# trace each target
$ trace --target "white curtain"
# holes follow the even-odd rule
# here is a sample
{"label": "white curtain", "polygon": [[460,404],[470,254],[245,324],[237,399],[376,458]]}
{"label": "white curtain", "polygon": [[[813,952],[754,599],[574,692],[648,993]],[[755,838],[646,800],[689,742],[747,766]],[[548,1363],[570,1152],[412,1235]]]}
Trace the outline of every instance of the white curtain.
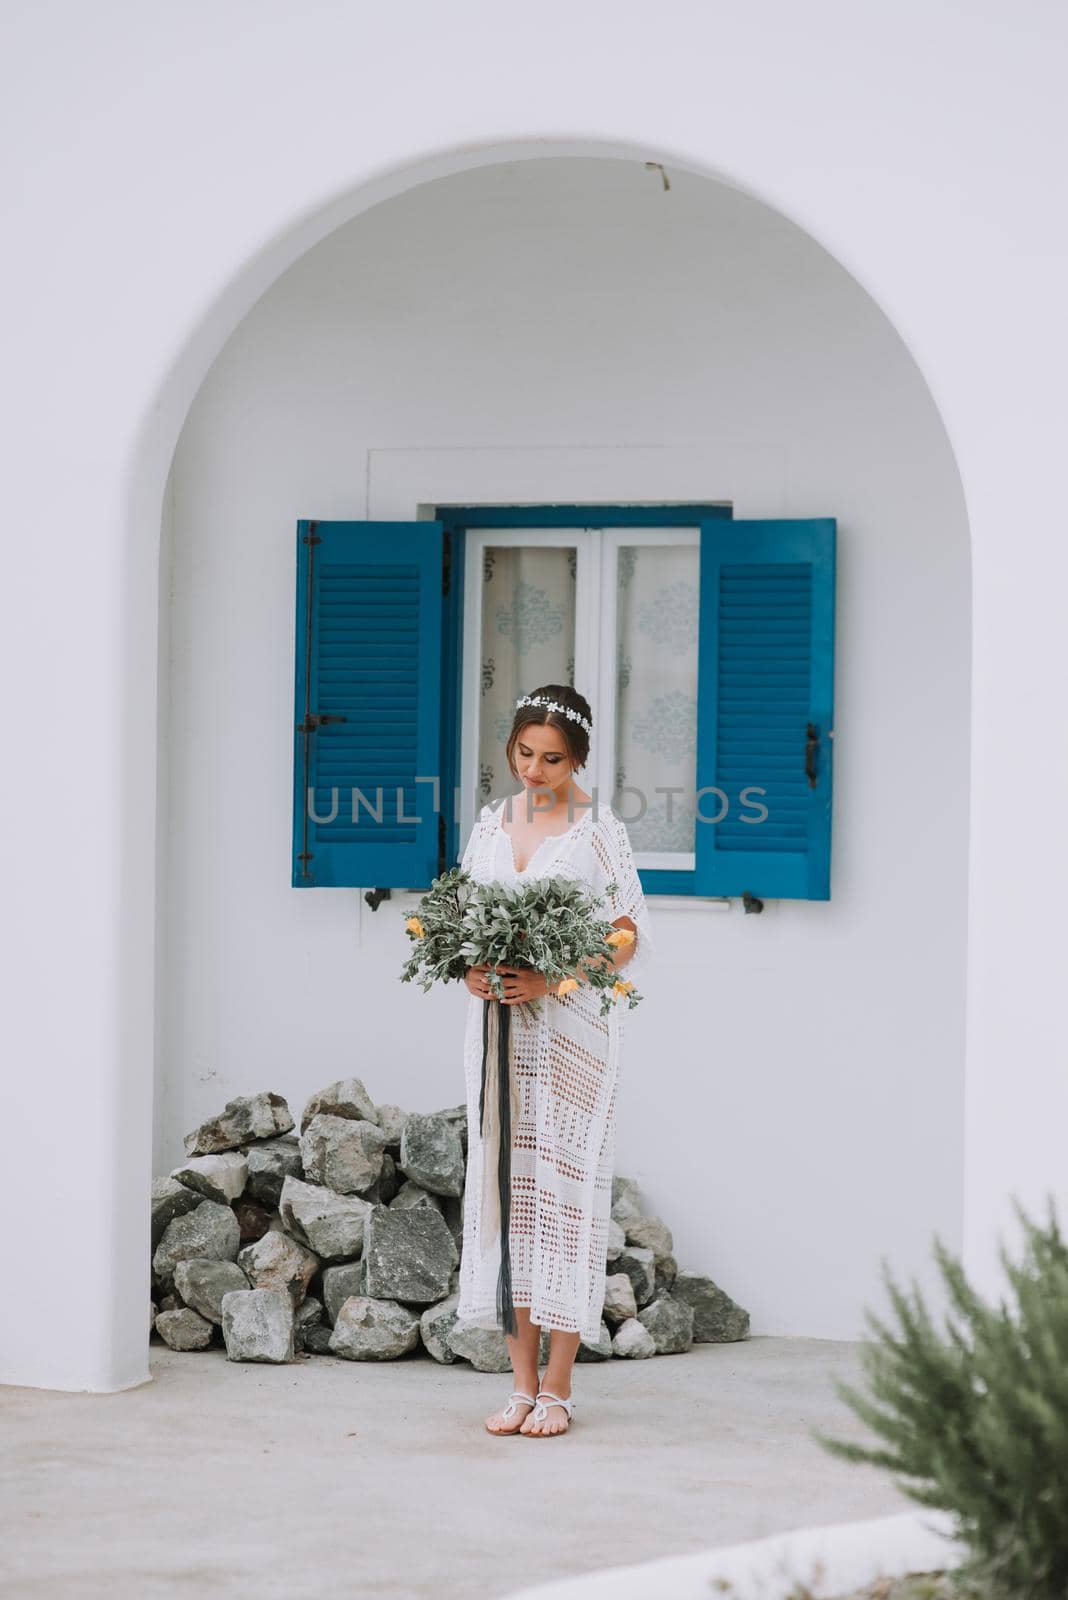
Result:
{"label": "white curtain", "polygon": [[[619,550],[617,592],[617,699],[614,807],[625,820],[634,851],[692,851],[694,844],[699,583],[699,550],[697,546],[624,546]],[[655,791],[673,786],[683,792],[670,796]],[[625,786],[641,794],[622,792]]]}
{"label": "white curtain", "polygon": [[[697,546],[634,546],[619,549],[617,594],[617,734],[612,805],[624,818],[634,851],[689,851],[693,850],[697,681],[699,552]],[[548,681],[574,685],[576,557],[574,548],[505,546],[484,549],[483,576],[479,790],[482,803],[502,797],[515,787],[504,756],[517,697]],[[655,790],[672,786],[682,791],[671,798]]]}
{"label": "white curtain", "polygon": [[486,547],[483,562],[481,705],[479,748],[479,790],[482,804],[513,792],[515,784],[505,759],[505,748],[514,718],[516,700],[546,682],[574,686],[576,555],[574,547]]}

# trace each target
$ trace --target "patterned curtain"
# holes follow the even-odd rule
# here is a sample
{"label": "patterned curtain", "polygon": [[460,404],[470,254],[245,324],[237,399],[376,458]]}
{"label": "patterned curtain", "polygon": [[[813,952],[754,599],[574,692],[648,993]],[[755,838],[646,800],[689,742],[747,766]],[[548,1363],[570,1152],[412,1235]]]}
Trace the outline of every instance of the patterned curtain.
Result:
{"label": "patterned curtain", "polygon": [[486,547],[483,566],[481,709],[479,744],[479,788],[483,804],[513,792],[515,785],[505,757],[505,747],[513,722],[516,699],[544,683],[561,683],[574,687],[576,557],[574,547]]}
{"label": "patterned curtain", "polygon": [[[699,586],[699,550],[697,546],[624,546],[619,550],[617,597],[617,741],[613,806],[624,818],[634,851],[693,851],[694,844]],[[673,785],[683,792],[672,796],[654,792]],[[621,793],[624,785],[642,794]]]}

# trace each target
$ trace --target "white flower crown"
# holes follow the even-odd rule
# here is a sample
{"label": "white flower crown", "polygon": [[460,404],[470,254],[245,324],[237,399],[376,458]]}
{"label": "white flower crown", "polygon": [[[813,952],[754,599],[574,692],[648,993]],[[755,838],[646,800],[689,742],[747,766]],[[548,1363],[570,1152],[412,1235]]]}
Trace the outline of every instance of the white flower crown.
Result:
{"label": "white flower crown", "polygon": [[563,714],[580,725],[588,734],[592,734],[592,726],[588,719],[575,709],[545,698],[541,696],[532,696],[528,695],[516,700],[515,705],[516,710],[525,705],[540,705],[550,710]]}

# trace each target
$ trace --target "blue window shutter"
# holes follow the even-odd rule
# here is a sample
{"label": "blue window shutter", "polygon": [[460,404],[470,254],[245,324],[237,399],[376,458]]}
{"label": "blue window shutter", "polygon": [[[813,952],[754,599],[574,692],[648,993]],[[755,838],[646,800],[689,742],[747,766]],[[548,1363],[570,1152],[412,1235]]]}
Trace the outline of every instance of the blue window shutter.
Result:
{"label": "blue window shutter", "polygon": [[701,816],[719,821],[695,821],[695,893],[829,900],[830,873],[836,521],[826,518],[807,520],[701,522],[700,625],[697,732],[697,782]]}
{"label": "blue window shutter", "polygon": [[443,757],[445,718],[442,698],[443,590],[447,583],[449,546],[441,522],[381,522],[301,521],[297,529],[293,886],[426,887],[439,870],[451,781]]}

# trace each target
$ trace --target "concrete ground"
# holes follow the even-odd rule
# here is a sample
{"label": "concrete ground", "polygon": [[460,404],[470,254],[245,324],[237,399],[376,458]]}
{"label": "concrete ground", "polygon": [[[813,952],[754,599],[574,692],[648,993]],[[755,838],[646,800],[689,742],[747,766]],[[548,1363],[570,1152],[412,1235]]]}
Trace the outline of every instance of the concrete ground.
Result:
{"label": "concrete ground", "polygon": [[341,1600],[347,1597],[492,1599],[540,1580],[726,1544],[810,1524],[863,1519],[915,1508],[879,1470],[834,1460],[808,1436],[812,1426],[859,1439],[865,1432],[833,1392],[832,1378],[858,1379],[857,1345],[832,1341],[758,1337],[726,1345],[699,1345],[683,1355],[576,1365],[572,1429],[558,1438],[491,1437],[482,1420],[507,1397],[510,1376],[479,1374],[464,1363],[443,1368],[424,1356],[375,1365],[318,1356],[283,1366],[229,1363],[221,1349],[186,1355],[152,1344],[152,1383],[107,1396],[1,1388],[3,1515],[0,1594],[20,1600],[147,1600],[207,1594],[214,1600]]}

